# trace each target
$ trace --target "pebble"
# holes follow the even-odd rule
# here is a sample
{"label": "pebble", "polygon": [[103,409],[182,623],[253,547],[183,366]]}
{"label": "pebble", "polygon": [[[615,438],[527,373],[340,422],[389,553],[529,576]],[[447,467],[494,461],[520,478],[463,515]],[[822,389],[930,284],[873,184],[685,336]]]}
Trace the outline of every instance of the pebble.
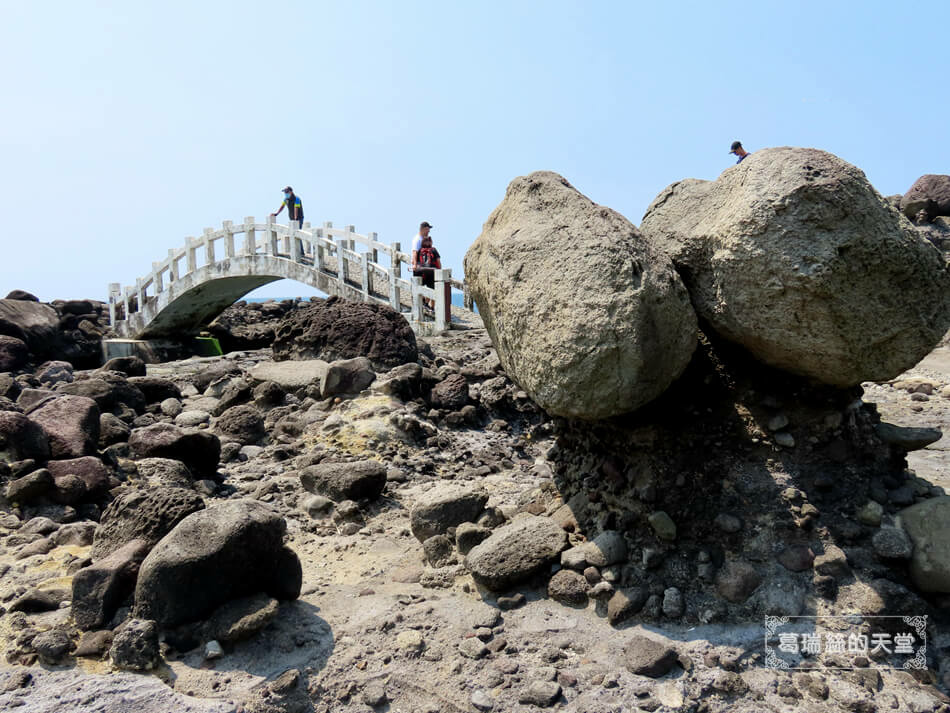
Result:
{"label": "pebble", "polygon": [[424,644],[424,639],[422,634],[416,630],[407,630],[399,633],[396,638],[396,644],[399,649],[409,652],[416,652],[422,649]]}
{"label": "pebble", "polygon": [[679,589],[675,587],[669,587],[664,592],[662,607],[663,613],[670,618],[678,618],[683,615],[685,608],[685,604],[683,596]]}
{"label": "pebble", "polygon": [[224,653],[223,649],[220,643],[215,640],[210,640],[205,647],[205,660],[214,660],[223,657]]}
{"label": "pebble", "polygon": [[473,692],[470,700],[473,706],[480,711],[491,711],[494,707],[494,703],[489,695],[485,691],[478,689]]}
{"label": "pebble", "polygon": [[872,542],[875,553],[880,557],[886,559],[909,559],[913,553],[913,543],[908,535],[902,528],[894,527],[882,527],[873,535]]}
{"label": "pebble", "polygon": [[475,637],[471,637],[463,640],[459,645],[459,650],[461,654],[469,658],[476,659],[481,658],[487,655],[489,651],[482,641]]}
{"label": "pebble", "polygon": [[523,606],[526,602],[526,598],[524,594],[519,592],[509,596],[502,596],[498,597],[497,602],[498,607],[503,610],[511,610]]}
{"label": "pebble", "polygon": [[561,694],[561,686],[557,683],[553,681],[534,681],[529,684],[528,688],[522,691],[519,696],[519,703],[535,705],[541,707],[547,707],[553,705]]}
{"label": "pebble", "polygon": [[714,520],[714,524],[723,532],[731,534],[738,532],[742,529],[742,521],[737,517],[733,515],[725,513],[719,513]]}
{"label": "pebble", "polygon": [[857,520],[862,524],[874,527],[880,526],[883,514],[883,507],[878,503],[874,501],[869,501],[857,510],[855,515]]}
{"label": "pebble", "polygon": [[773,417],[769,420],[767,426],[770,431],[779,431],[789,425],[789,419],[783,412]]}
{"label": "pebble", "polygon": [[373,708],[379,707],[385,704],[388,700],[385,685],[380,681],[371,681],[364,688],[361,696],[363,703]]}
{"label": "pebble", "polygon": [[672,541],[676,539],[677,532],[675,523],[665,511],[656,511],[649,516],[648,520],[656,535],[661,539],[668,541]]}
{"label": "pebble", "polygon": [[793,448],[796,443],[794,437],[790,433],[782,431],[775,433],[774,440],[777,445],[787,448]]}

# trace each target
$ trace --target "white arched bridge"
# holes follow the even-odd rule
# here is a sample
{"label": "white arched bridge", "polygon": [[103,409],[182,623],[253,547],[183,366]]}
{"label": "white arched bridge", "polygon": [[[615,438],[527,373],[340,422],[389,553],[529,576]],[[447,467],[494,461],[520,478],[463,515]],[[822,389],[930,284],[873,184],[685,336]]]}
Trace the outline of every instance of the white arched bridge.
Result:
{"label": "white arched bridge", "polygon": [[[240,225],[227,220],[219,230],[207,228],[200,238],[187,237],[183,247],[169,250],[165,260],[153,263],[151,272],[123,290],[117,282],[110,285],[109,306],[111,323],[118,334],[125,339],[161,339],[193,334],[248,292],[278,279],[291,279],[345,299],[389,305],[405,314],[418,333],[440,332],[450,327],[452,289],[465,293],[465,307],[472,307],[463,283],[452,278],[450,269],[434,270],[434,288],[423,287],[421,277],[403,276],[403,264],[409,265],[410,256],[402,251],[400,243],[385,244],[377,241],[377,233],[357,234],[353,226],[335,228],[329,222],[318,228],[292,221],[289,226],[278,224],[270,216],[265,223],[258,223],[250,216]],[[424,299],[433,300],[434,311],[424,306]],[[237,235],[243,235],[243,243],[236,247]],[[380,263],[380,255],[384,255],[386,264]]]}

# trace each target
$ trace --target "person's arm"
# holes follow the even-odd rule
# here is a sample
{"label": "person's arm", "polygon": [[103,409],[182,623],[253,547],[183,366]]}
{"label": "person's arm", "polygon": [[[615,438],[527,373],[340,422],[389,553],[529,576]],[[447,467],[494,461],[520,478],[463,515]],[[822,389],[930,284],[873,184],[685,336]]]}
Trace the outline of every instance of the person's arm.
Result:
{"label": "person's arm", "polygon": [[410,269],[413,271],[415,271],[417,265],[418,257],[418,250],[411,250]]}
{"label": "person's arm", "polygon": [[294,217],[292,219],[300,222],[301,218],[300,214],[301,212],[301,204],[298,198],[294,203],[293,210],[288,212]]}
{"label": "person's arm", "polygon": [[277,212],[275,212],[270,215],[275,217],[281,213],[283,209],[285,204],[283,202]]}

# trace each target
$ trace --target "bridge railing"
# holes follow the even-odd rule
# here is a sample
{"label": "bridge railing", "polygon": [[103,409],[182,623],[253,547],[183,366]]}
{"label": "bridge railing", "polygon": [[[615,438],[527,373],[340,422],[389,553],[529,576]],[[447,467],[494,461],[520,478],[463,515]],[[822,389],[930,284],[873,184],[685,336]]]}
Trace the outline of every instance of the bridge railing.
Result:
{"label": "bridge railing", "polygon": [[[340,296],[389,305],[401,312],[408,312],[412,322],[433,322],[437,331],[447,328],[451,320],[452,289],[462,291],[465,308],[472,309],[472,300],[463,282],[452,277],[450,269],[434,270],[434,289],[423,286],[421,277],[403,276],[403,265],[410,266],[410,255],[402,251],[401,242],[381,243],[376,233],[359,234],[351,224],[338,229],[329,221],[318,227],[293,221],[288,225],[279,224],[270,215],[263,224],[248,216],[242,224],[226,220],[219,229],[205,228],[201,237],[186,237],[184,246],[169,250],[165,260],[153,263],[151,272],[124,289],[117,283],[110,284],[109,306],[111,323],[116,326],[120,306],[123,319],[142,311],[170,285],[206,266],[236,257],[265,256],[308,266],[322,275]],[[424,307],[424,300],[431,300],[434,310]],[[389,265],[380,263],[380,255],[387,256]],[[234,238],[243,234],[243,242],[238,246]]]}

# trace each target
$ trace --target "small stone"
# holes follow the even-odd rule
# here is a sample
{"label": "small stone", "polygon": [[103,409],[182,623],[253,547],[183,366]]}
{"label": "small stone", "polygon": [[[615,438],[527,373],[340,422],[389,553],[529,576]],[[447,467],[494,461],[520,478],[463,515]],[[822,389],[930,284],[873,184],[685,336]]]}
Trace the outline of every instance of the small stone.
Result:
{"label": "small stone", "polygon": [[843,550],[837,546],[828,544],[825,547],[824,553],[816,557],[814,563],[814,569],[818,574],[832,577],[836,579],[844,578],[850,575],[850,568],[848,564],[847,557]]}
{"label": "small stone", "polygon": [[783,412],[772,417],[767,424],[768,430],[775,432],[775,431],[779,431],[789,425],[789,419]]}
{"label": "small stone", "polygon": [[665,511],[656,511],[650,515],[648,519],[650,524],[657,536],[661,539],[668,541],[672,541],[676,539],[677,532],[675,523]]}
{"label": "small stone", "polygon": [[396,638],[396,644],[399,649],[411,653],[421,651],[424,645],[424,639],[422,633],[416,630],[410,629],[399,633]]}
{"label": "small stone", "polygon": [[774,434],[774,440],[777,445],[787,448],[793,448],[796,442],[793,436],[789,432],[781,431]]}
{"label": "small stone", "polygon": [[474,637],[464,639],[460,644],[459,649],[460,653],[468,658],[477,659],[481,658],[487,655],[489,651],[482,641]]}
{"label": "small stone", "polygon": [[541,681],[537,680],[530,683],[527,689],[523,690],[519,696],[519,703],[547,707],[553,705],[561,694],[561,686],[554,681]]}
{"label": "small stone", "polygon": [[733,603],[743,603],[762,582],[762,576],[753,566],[744,562],[734,561],[726,564],[719,572],[717,578],[717,590],[720,596]]}
{"label": "small stone", "polygon": [[886,559],[910,559],[913,553],[913,543],[908,535],[902,528],[894,527],[881,527],[872,538],[872,543],[875,553],[880,557]]}
{"label": "small stone", "polygon": [[669,587],[664,592],[662,608],[665,615],[670,618],[678,618],[683,615],[685,608],[685,604],[683,596],[679,589],[674,587]]}
{"label": "small stone", "polygon": [[110,651],[110,656],[114,665],[119,668],[136,671],[143,671],[153,669],[160,659],[158,632],[158,628],[155,621],[138,619],[129,619],[116,631]]}
{"label": "small stone", "polygon": [[304,499],[301,509],[314,519],[322,519],[328,516],[333,509],[334,505],[333,501],[326,497],[321,495],[312,495]]}
{"label": "small stone", "polygon": [[464,522],[457,526],[455,537],[456,547],[461,555],[466,555],[473,548],[489,537],[491,533],[490,529],[474,523]]}
{"label": "small stone", "polygon": [[787,569],[794,572],[799,572],[811,569],[815,558],[814,552],[808,547],[804,545],[793,545],[782,550],[777,557],[780,564]]}
{"label": "small stone", "polygon": [[42,662],[49,665],[55,665],[60,663],[68,656],[72,643],[69,632],[60,628],[54,628],[36,636],[31,644]]}
{"label": "small stone", "polygon": [[224,653],[223,649],[220,643],[215,640],[210,640],[205,647],[205,660],[214,660],[223,657]]}
{"label": "small stone", "polygon": [[590,566],[584,569],[583,574],[587,582],[592,585],[595,585],[601,581],[601,576],[598,567]]}
{"label": "small stone", "polygon": [[526,596],[522,593],[519,592],[509,596],[500,596],[497,600],[497,604],[500,609],[505,611],[514,609],[524,605],[526,602]]}
{"label": "small stone", "polygon": [[370,681],[364,688],[361,696],[363,703],[373,708],[377,708],[383,706],[388,700],[385,686],[382,681]]}
{"label": "small stone", "polygon": [[876,502],[871,500],[857,510],[856,515],[856,519],[861,523],[868,526],[875,527],[880,525],[883,515],[883,506]]}
{"label": "small stone", "polygon": [[643,566],[649,569],[654,569],[660,566],[664,559],[664,552],[657,548],[645,547],[642,552],[642,560]]}
{"label": "small stone", "polygon": [[431,536],[423,542],[423,549],[426,560],[433,567],[443,567],[456,563],[454,542],[451,538],[444,534]]}
{"label": "small stone", "polygon": [[628,641],[624,648],[624,658],[627,669],[634,674],[657,678],[669,672],[678,659],[676,651],[664,640],[653,639],[636,633]]}
{"label": "small stone", "polygon": [[470,701],[474,707],[481,711],[491,711],[494,707],[494,703],[489,695],[485,691],[478,689],[473,692]]}
{"label": "small stone", "polygon": [[633,587],[616,591],[607,602],[607,617],[610,624],[618,624],[634,615],[641,610],[647,598],[647,591],[639,587]]}
{"label": "small stone", "polygon": [[738,532],[742,529],[742,521],[737,517],[733,515],[725,513],[721,513],[716,516],[714,523],[721,531],[731,534]]}
{"label": "small stone", "polygon": [[614,587],[610,582],[602,581],[592,587],[588,592],[588,596],[596,600],[607,600],[614,594]]}
{"label": "small stone", "polygon": [[550,598],[562,603],[570,605],[583,605],[587,603],[587,595],[588,583],[584,576],[575,571],[568,569],[562,569],[553,575],[548,585],[547,593]]}

